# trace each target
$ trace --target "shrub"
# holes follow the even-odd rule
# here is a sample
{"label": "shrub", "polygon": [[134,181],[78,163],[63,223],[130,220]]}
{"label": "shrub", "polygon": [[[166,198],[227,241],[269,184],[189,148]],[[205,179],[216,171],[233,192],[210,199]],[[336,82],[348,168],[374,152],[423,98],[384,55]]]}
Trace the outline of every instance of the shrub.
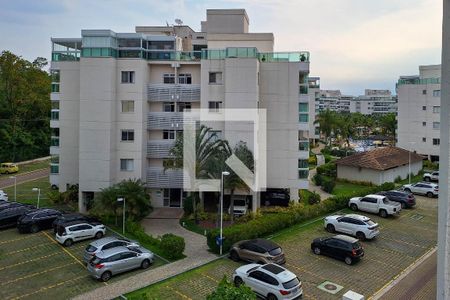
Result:
{"label": "shrub", "polygon": [[400,183],[402,180],[401,176],[399,175],[394,179],[394,183]]}
{"label": "shrub", "polygon": [[333,193],[332,192],[336,184],[335,180],[333,179],[327,179],[329,178],[322,180],[322,188],[325,192],[329,193]]}
{"label": "shrub", "polygon": [[227,280],[225,275],[220,282],[216,290],[211,293],[211,294],[207,296],[207,300],[257,300],[256,294],[252,292],[250,288],[244,284],[239,287],[235,287],[234,284]]}
{"label": "shrub", "polygon": [[193,212],[193,202],[192,195],[188,195],[183,202],[183,207],[185,215],[186,216],[188,216],[192,214]]}
{"label": "shrub", "polygon": [[432,162],[429,160],[424,160],[423,163],[423,167],[426,169],[434,170],[438,170],[439,168],[439,163]]}
{"label": "shrub", "polygon": [[323,165],[317,167],[317,174],[333,177],[336,177],[337,173],[337,168],[335,163],[334,162],[330,162]]}
{"label": "shrub", "polygon": [[320,195],[318,193],[314,192],[313,193],[309,195],[308,199],[308,203],[311,205],[320,203],[321,199]]}
{"label": "shrub", "polygon": [[317,186],[321,186],[323,181],[323,179],[322,175],[317,173],[317,175],[316,173],[313,177],[313,180],[316,185]]}
{"label": "shrub", "polygon": [[168,233],[170,234],[164,234],[161,238],[160,244],[160,248],[165,252],[170,259],[175,259],[182,258],[183,256],[183,252],[185,248],[185,243],[184,238],[175,235]]}
{"label": "shrub", "polygon": [[317,163],[317,159],[315,155],[313,154],[314,155],[310,155],[308,160],[308,164],[311,165],[316,165]]}

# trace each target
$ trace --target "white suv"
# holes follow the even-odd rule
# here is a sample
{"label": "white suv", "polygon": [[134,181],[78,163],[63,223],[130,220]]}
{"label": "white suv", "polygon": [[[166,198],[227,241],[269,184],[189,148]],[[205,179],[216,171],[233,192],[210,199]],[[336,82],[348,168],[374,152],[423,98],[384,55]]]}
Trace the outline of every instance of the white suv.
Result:
{"label": "white suv", "polygon": [[438,196],[439,189],[437,184],[428,182],[422,183],[424,182],[420,182],[413,184],[409,184],[403,185],[403,190],[406,192],[410,193],[426,195],[426,196],[431,198],[435,196]]}
{"label": "white suv", "polygon": [[374,222],[369,218],[365,216],[361,215],[353,214],[348,214],[346,215],[335,215],[329,216],[324,219],[324,226],[326,230],[332,233],[336,232],[340,232],[346,234],[357,237],[359,240],[372,239],[376,237],[379,233],[378,224]]}
{"label": "white suv", "polygon": [[99,239],[103,237],[106,232],[106,228],[103,224],[97,223],[89,223],[77,221],[64,224],[58,226],[56,236],[56,240],[61,244],[67,247],[72,245],[74,242],[94,238]]}
{"label": "white suv", "polygon": [[244,283],[251,288],[251,290],[264,299],[272,300],[283,299],[297,299],[301,297],[303,292],[302,289],[302,284],[295,274],[284,268],[276,264],[267,264],[263,265],[257,264],[247,264],[236,269],[233,275],[233,281],[236,286],[239,286]]}
{"label": "white suv", "polygon": [[2,190],[0,190],[0,200],[7,201],[8,201],[8,197],[6,193]]}

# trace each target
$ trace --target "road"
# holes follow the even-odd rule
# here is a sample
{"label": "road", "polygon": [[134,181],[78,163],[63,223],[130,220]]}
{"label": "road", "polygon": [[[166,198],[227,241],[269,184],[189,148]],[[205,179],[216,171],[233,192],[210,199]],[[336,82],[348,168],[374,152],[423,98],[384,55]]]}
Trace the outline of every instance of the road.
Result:
{"label": "road", "polygon": [[[50,170],[49,168],[44,168],[46,169],[42,169],[22,174],[17,175],[17,184],[37,179],[44,177],[49,176]],[[0,177],[0,189],[4,188],[15,185],[14,184],[14,179],[12,178],[8,178],[11,176],[15,176],[13,174],[9,175],[4,175],[3,173]]]}

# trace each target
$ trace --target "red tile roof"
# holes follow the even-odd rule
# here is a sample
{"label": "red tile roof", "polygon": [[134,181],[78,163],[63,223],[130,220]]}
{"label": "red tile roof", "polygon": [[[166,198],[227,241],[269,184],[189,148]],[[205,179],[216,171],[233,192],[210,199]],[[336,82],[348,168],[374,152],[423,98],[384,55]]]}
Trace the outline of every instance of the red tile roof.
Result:
{"label": "red tile roof", "polygon": [[385,170],[408,164],[409,160],[409,152],[410,154],[411,164],[423,160],[423,157],[413,152],[397,147],[390,146],[388,147],[379,147],[369,151],[359,153],[337,160],[335,164],[340,165],[365,168],[377,170]]}

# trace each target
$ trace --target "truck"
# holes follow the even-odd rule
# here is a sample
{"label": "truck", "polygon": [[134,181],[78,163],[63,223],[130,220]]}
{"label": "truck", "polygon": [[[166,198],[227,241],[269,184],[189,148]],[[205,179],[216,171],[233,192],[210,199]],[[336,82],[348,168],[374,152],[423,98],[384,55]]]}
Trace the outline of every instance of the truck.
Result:
{"label": "truck", "polygon": [[385,218],[391,215],[395,215],[400,213],[401,209],[401,204],[397,202],[390,201],[386,196],[371,194],[361,197],[355,197],[350,199],[348,205],[352,210],[357,211],[359,210],[371,213],[378,214],[382,217]]}

